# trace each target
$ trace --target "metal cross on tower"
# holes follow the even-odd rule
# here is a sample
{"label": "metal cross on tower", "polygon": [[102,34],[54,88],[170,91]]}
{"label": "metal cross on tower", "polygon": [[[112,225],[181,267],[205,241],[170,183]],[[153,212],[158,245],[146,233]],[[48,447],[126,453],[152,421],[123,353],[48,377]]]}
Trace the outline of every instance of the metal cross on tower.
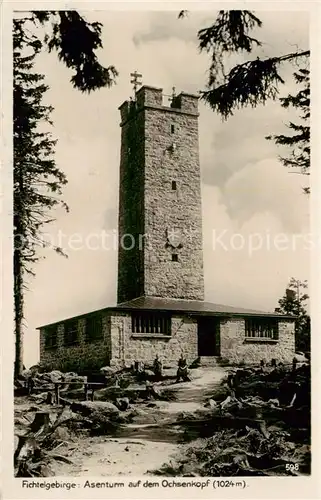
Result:
{"label": "metal cross on tower", "polygon": [[169,99],[170,102],[173,102],[174,98],[175,100],[176,94],[176,88],[174,87],[172,87],[172,93]]}
{"label": "metal cross on tower", "polygon": [[131,79],[130,83],[132,83],[133,84],[134,96],[136,96],[136,94],[138,87],[142,85],[142,82],[138,80],[140,80],[142,78],[142,74],[137,73],[136,69],[134,73],[130,73]]}

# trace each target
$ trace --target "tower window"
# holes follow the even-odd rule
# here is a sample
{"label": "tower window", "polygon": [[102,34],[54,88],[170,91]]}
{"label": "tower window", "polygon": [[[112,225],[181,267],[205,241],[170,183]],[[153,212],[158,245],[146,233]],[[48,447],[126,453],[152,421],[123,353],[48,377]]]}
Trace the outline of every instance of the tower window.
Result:
{"label": "tower window", "polygon": [[175,132],[175,128],[174,124],[171,124],[171,133],[173,134]]}
{"label": "tower window", "polygon": [[172,190],[176,190],[177,189],[177,185],[176,181],[172,181]]}
{"label": "tower window", "polygon": [[178,255],[176,254],[172,254],[172,261],[174,262],[178,262]]}

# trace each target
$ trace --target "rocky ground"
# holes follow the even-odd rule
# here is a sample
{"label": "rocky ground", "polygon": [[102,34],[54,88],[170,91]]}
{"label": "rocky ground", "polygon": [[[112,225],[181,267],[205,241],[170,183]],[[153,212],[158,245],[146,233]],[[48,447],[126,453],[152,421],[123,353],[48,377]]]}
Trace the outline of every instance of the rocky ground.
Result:
{"label": "rocky ground", "polygon": [[309,367],[305,365],[294,369],[285,367],[236,369],[217,367],[190,369],[190,382],[175,383],[175,371],[167,373],[162,381],[149,383],[128,372],[119,377],[123,382],[95,391],[95,401],[83,401],[83,385],[66,387],[61,393],[63,406],[48,405],[48,392],[15,398],[16,451],[16,476],[52,475],[63,476],[169,475],[176,476],[308,474],[310,469],[310,440]]}

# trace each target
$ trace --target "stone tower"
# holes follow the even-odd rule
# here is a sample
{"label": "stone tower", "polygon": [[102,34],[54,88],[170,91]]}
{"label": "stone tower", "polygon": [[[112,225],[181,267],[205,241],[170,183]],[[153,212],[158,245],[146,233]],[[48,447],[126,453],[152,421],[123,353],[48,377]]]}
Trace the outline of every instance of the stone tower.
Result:
{"label": "stone tower", "polygon": [[119,223],[118,280],[118,304],[141,296],[184,299],[204,300],[203,254],[200,175],[198,136],[198,96],[182,93],[172,99],[171,107],[163,105],[162,89],[144,86],[137,92],[135,101],[126,101],[120,106],[121,120],[121,135]]}

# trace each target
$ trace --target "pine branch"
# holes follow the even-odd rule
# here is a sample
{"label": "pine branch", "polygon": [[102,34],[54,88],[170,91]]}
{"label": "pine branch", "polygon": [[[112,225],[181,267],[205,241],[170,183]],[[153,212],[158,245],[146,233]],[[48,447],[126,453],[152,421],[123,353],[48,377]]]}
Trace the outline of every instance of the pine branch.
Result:
{"label": "pine branch", "polygon": [[[292,108],[301,111],[300,117],[301,123],[295,123],[291,120],[286,126],[289,132],[288,134],[269,135],[266,139],[273,140],[277,145],[284,146],[290,149],[288,156],[279,156],[279,159],[285,167],[298,170],[304,175],[309,175],[310,167],[310,126],[309,122],[310,112],[310,86],[309,71],[306,69],[300,69],[299,72],[294,73],[294,78],[297,84],[304,85],[304,88],[299,89],[297,94],[280,98],[281,105],[285,108]],[[303,191],[308,194],[311,190],[306,186]]]}
{"label": "pine branch", "polygon": [[285,61],[308,56],[309,51],[301,51],[303,52],[287,54],[277,57],[262,59],[258,58],[235,66],[227,75],[224,83],[215,87],[217,80],[217,74],[210,76],[209,86],[214,86],[213,89],[201,92],[201,98],[210,105],[213,110],[218,112],[224,120],[233,114],[234,110],[248,106],[255,107],[259,104],[265,104],[267,100],[276,98],[278,94],[278,85],[285,82],[278,72],[279,65]]}
{"label": "pine branch", "polygon": [[59,59],[63,61],[67,67],[74,70],[74,74],[71,79],[73,86],[83,92],[89,92],[102,87],[109,87],[113,85],[118,74],[114,66],[103,67],[98,61],[95,51],[102,47],[101,36],[101,23],[88,23],[75,11],[60,11],[58,14],[59,20],[53,24],[53,35],[48,40],[47,45],[50,52],[56,49]]}
{"label": "pine branch", "polygon": [[227,11],[221,10],[219,13],[214,24],[208,28],[202,29],[198,32],[199,44],[200,50],[213,51],[212,59],[214,65],[226,53],[240,52],[242,51],[251,52],[253,45],[260,46],[262,42],[252,37],[248,33],[256,27],[262,27],[262,22],[251,11],[241,10],[233,10]]}
{"label": "pine branch", "polygon": [[247,62],[237,66],[231,70],[226,79],[226,83],[208,91],[201,92],[201,98],[209,104],[213,110],[218,112],[225,119],[232,115],[235,108],[238,109],[249,105],[255,107],[259,103],[265,103],[268,99],[277,97],[277,83],[284,83],[277,71],[277,62],[273,60],[262,61],[259,59]]}
{"label": "pine branch", "polygon": [[[228,71],[226,67],[228,58],[232,54],[248,53],[252,54],[254,49],[261,46],[262,42],[252,35],[253,30],[262,27],[262,22],[252,11],[242,10],[232,10],[228,11],[220,10],[214,23],[209,27],[202,29],[198,32],[199,45],[200,51],[207,51],[211,56],[211,64],[209,69],[208,90],[202,92],[201,97],[206,102],[225,119],[232,115],[235,110],[248,106],[254,107],[278,96],[279,85],[285,83],[279,72],[279,67],[287,61],[293,61],[309,57],[310,52],[306,50],[300,50],[291,53],[273,57],[252,59],[236,65]],[[295,76],[300,81],[308,76],[305,72],[299,71]],[[305,93],[297,97],[303,100],[309,98]],[[289,104],[285,101],[284,106]]]}

